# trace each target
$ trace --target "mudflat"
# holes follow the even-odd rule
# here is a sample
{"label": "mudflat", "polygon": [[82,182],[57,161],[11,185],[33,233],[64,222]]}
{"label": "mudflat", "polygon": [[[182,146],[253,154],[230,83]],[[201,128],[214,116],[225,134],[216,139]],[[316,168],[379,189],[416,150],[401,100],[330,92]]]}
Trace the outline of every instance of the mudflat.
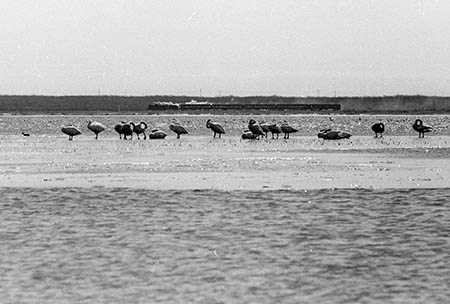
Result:
{"label": "mudflat", "polygon": [[226,190],[298,190],[344,188],[442,188],[450,186],[450,136],[434,136],[422,139],[411,136],[394,136],[376,139],[371,136],[354,136],[350,140],[334,141],[324,141],[313,136],[301,136],[285,140],[266,139],[245,141],[235,136],[214,139],[210,136],[196,136],[190,135],[180,139],[169,137],[163,140],[120,140],[115,136],[107,136],[96,140],[82,136],[71,141],[62,136],[3,136],[0,148],[1,153],[0,170],[0,187],[29,187],[33,188],[72,187],[118,187],[163,190],[209,189]]}

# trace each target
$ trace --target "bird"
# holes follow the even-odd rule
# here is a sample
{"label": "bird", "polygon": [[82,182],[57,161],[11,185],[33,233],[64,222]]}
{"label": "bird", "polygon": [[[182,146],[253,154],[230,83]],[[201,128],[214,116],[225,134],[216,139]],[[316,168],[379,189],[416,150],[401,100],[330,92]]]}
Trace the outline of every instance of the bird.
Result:
{"label": "bird", "polygon": [[383,137],[382,133],[384,132],[385,128],[384,123],[381,122],[373,124],[371,128],[372,128],[372,129],[375,133],[375,138],[378,138],[378,134],[380,134],[380,137]]}
{"label": "bird", "polygon": [[65,134],[69,136],[69,140],[73,140],[73,138],[74,136],[82,134],[80,130],[76,127],[72,125],[70,125],[68,126],[62,127],[61,131]]}
{"label": "bird", "polygon": [[418,119],[417,118],[415,122],[413,125],[413,129],[419,133],[419,138],[424,138],[424,133],[432,132],[433,128],[428,126],[423,125],[423,124],[422,120]]}
{"label": "bird", "polygon": [[179,139],[181,134],[188,134],[188,132],[185,127],[184,127],[179,123],[175,120],[169,125],[169,129],[175,133],[177,134],[177,139]]}
{"label": "bird", "polygon": [[142,134],[143,134],[144,138],[145,141],[147,137],[145,131],[148,127],[148,125],[143,121],[142,121],[138,124],[134,125],[134,133],[136,133],[138,139],[140,139],[139,135]]}
{"label": "bird", "polygon": [[262,129],[265,134],[266,139],[268,136],[268,132],[270,132],[269,125],[268,123],[264,122],[260,122],[260,125]]}
{"label": "bird", "polygon": [[256,137],[250,130],[246,129],[247,130],[244,130],[242,135],[241,138],[244,139],[256,139]]}
{"label": "bird", "polygon": [[272,139],[274,139],[274,134],[277,134],[277,140],[278,138],[280,133],[282,133],[282,130],[280,126],[276,123],[268,126],[269,129],[272,134]]}
{"label": "bird", "polygon": [[225,134],[226,133],[223,127],[219,124],[211,121],[211,119],[208,119],[206,125],[206,127],[211,129],[214,133],[213,137],[215,138],[217,133],[218,135],[219,133],[219,138],[221,138],[221,134]]}
{"label": "bird", "polygon": [[261,126],[257,124],[255,120],[254,119],[250,119],[248,126],[248,128],[253,135],[254,135],[256,139],[259,139],[259,136],[265,136],[265,134]]}
{"label": "bird", "polygon": [[114,128],[117,133],[119,133],[119,137],[120,135],[119,139],[122,139],[122,135],[124,134],[123,131],[123,125],[127,123],[123,121],[122,122],[116,125],[115,126]]}
{"label": "bird", "polygon": [[[121,122],[120,125],[120,130],[119,134],[123,134],[123,139],[127,140],[127,136],[130,136],[130,139],[133,139],[133,135],[134,129],[136,125],[131,121],[129,122]],[[117,129],[116,130],[117,132]]]}
{"label": "bird", "polygon": [[29,135],[31,134],[27,133],[22,132],[22,135],[26,137],[31,136]]}
{"label": "bird", "polygon": [[156,129],[152,129],[150,133],[148,137],[150,138],[148,139],[163,139],[167,136],[162,130]]}
{"label": "bird", "polygon": [[294,133],[298,131],[298,130],[290,126],[289,125],[285,120],[284,122],[281,126],[282,133],[284,133],[284,139],[289,139],[289,137],[290,133]]}
{"label": "bird", "polygon": [[325,140],[332,140],[347,139],[351,137],[351,134],[344,131],[337,130],[333,130],[329,128],[327,129],[323,129],[319,131],[318,136],[319,138],[323,138]]}
{"label": "bird", "polygon": [[95,133],[95,139],[98,139],[98,134],[105,130],[106,130],[106,126],[98,122],[94,121],[88,121],[88,123],[87,128],[93,132]]}

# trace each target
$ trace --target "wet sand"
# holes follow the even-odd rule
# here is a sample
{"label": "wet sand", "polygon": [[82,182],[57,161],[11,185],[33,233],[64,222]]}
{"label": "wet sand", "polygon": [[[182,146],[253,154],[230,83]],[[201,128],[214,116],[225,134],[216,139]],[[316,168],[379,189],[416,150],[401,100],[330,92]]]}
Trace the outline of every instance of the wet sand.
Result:
{"label": "wet sand", "polygon": [[140,140],[124,141],[112,136],[102,138],[96,141],[89,137],[80,137],[71,142],[61,136],[41,136],[26,138],[11,136],[3,139],[0,149],[2,156],[0,164],[0,187],[33,187],[37,188],[68,187],[120,187],[162,190],[174,189],[261,190],[298,190],[344,188],[442,188],[450,186],[450,137],[429,137],[422,140],[409,136],[403,136],[375,139],[370,136],[355,136],[350,140],[325,142],[312,136],[296,137],[290,140],[273,140],[243,141],[236,137],[225,137],[221,139],[214,139],[208,136],[186,136],[180,140],[171,136],[163,140]]}

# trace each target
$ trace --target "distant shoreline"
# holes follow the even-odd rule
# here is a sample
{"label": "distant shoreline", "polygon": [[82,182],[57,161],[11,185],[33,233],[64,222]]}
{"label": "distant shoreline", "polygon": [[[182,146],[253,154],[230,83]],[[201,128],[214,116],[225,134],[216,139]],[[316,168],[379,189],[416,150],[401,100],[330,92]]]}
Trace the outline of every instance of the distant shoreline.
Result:
{"label": "distant shoreline", "polygon": [[[294,97],[272,96],[225,96],[217,97],[160,95],[150,96],[53,96],[34,95],[0,95],[0,113],[25,115],[30,114],[53,114],[57,115],[68,114],[100,114],[104,115],[127,114],[208,114],[216,115],[229,114],[304,114],[312,113],[321,114],[416,114],[443,114],[450,113],[450,97],[411,95],[381,96],[367,97]],[[167,104],[182,105],[179,107],[157,107],[158,104]]]}
{"label": "distant shoreline", "polygon": [[182,111],[182,112],[165,111],[153,112],[104,112],[90,111],[86,112],[82,111],[78,111],[74,112],[26,112],[22,113],[18,112],[4,112],[0,113],[0,117],[5,116],[81,116],[86,116],[90,115],[95,116],[133,116],[137,115],[140,116],[144,115],[149,116],[174,116],[178,115],[182,116],[184,115],[188,116],[190,115],[194,116],[199,115],[210,116],[233,115],[244,115],[242,116],[251,115],[295,115],[300,115],[298,116],[307,115],[327,116],[334,115],[379,115],[383,116],[414,115],[444,115],[442,116],[450,115],[450,111],[440,112],[431,112],[427,111],[415,112],[393,112],[389,111],[383,112],[345,112],[341,111],[337,112],[274,112],[276,111],[268,112],[247,112],[243,113],[219,111],[203,112]]}

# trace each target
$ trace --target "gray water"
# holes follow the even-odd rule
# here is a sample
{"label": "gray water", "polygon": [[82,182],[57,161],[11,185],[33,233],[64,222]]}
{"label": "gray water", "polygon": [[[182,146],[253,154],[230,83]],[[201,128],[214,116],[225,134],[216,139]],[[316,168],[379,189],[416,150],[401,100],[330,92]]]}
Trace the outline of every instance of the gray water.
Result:
{"label": "gray water", "polygon": [[392,190],[339,190],[246,192],[194,191],[159,191],[99,188],[64,188],[52,189],[0,188],[0,303],[313,303],[450,303],[450,207],[450,189]]}

